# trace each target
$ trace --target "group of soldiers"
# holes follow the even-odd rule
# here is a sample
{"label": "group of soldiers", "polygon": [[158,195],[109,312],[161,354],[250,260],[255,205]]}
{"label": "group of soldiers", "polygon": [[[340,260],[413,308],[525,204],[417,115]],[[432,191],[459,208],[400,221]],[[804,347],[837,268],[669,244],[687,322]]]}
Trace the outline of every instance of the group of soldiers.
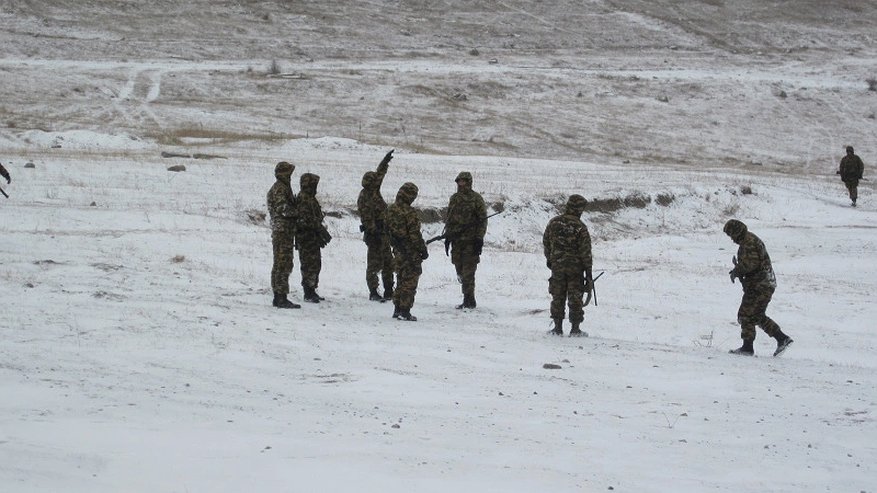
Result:
{"label": "group of soldiers", "polygon": [[[357,204],[363,238],[367,248],[365,277],[369,300],[378,302],[393,301],[393,319],[417,321],[411,313],[424,260],[429,256],[418,213],[412,206],[418,194],[418,186],[408,181],[399,188],[393,203],[388,205],[381,195],[381,187],[394,154],[391,149],[375,169],[364,174]],[[323,221],[324,215],[315,195],[320,177],[309,173],[302,175],[299,195],[293,194],[290,177],[296,167],[286,161],[275,166],[276,181],[267,196],[271,225],[274,256],[271,279],[274,295],[273,306],[280,308],[301,308],[287,298],[294,251],[298,249],[305,302],[318,303],[324,299],[316,292],[321,265],[321,250],[332,239]],[[590,234],[581,217],[589,202],[583,197],[575,194],[568,197],[563,213],[549,220],[543,234],[543,253],[551,273],[548,289],[551,296],[550,314],[553,326],[548,334],[564,336],[563,323],[568,309],[571,337],[589,336],[581,327],[594,282]],[[776,278],[764,243],[739,220],[730,219],[722,229],[739,247],[730,276],[732,282],[740,280],[743,290],[738,316],[743,344],[731,354],[752,355],[757,326],[778,342],[773,356],[779,356],[794,341],[765,313],[776,288]],[[461,286],[462,300],[457,309],[476,309],[475,275],[483,249],[488,217],[484,198],[472,189],[472,174],[463,170],[454,178],[458,189],[449,200],[443,234],[433,239],[444,239]],[[856,206],[858,181],[862,179],[863,163],[848,146],[847,155],[841,162],[838,172],[849,190],[852,205]]]}

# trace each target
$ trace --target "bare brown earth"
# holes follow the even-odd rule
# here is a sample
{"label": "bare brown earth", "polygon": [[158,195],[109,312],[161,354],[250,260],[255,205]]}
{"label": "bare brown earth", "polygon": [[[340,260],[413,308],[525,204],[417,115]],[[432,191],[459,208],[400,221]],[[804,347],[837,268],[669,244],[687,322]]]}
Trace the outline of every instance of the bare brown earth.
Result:
{"label": "bare brown earth", "polygon": [[349,1],[226,2],[200,1],[5,1],[0,4],[0,135],[12,138],[31,128],[54,131],[84,128],[155,139],[168,145],[185,145],[192,136],[220,141],[331,135],[429,152],[713,166],[759,165],[824,172],[835,164],[845,144],[855,144],[864,156],[877,154],[877,95],[865,81],[877,75],[875,33],[877,5],[874,1],[642,0],[551,1]]}

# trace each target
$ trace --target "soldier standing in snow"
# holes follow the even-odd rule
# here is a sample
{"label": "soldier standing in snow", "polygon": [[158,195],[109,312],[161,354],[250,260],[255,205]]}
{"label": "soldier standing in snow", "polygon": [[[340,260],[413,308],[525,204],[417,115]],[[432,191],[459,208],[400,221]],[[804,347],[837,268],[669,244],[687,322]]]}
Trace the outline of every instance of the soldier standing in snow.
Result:
{"label": "soldier standing in snow", "polygon": [[273,306],[279,308],[300,308],[300,305],[290,302],[287,297],[289,290],[289,277],[293,267],[294,259],[295,225],[296,199],[291,187],[291,176],[295,168],[290,162],[279,162],[275,168],[276,181],[267,194],[267,203],[272,234],[273,262],[271,273],[271,284],[274,295]]}
{"label": "soldier standing in snow", "polygon": [[452,262],[455,267],[457,276],[461,284],[463,300],[457,309],[471,309],[476,308],[475,289],[475,272],[480,261],[487,225],[486,207],[482,195],[472,190],[472,174],[464,171],[459,173],[456,178],[457,192],[452,195],[449,201],[445,230],[446,238],[446,246],[450,245]]}
{"label": "soldier standing in snow", "polygon": [[321,249],[331,241],[331,236],[323,223],[324,215],[320,205],[316,198],[317,187],[319,182],[319,176],[310,173],[306,173],[301,176],[300,183],[300,191],[297,201],[296,226],[296,236],[299,255],[301,278],[305,301],[317,303],[325,299],[317,294],[316,290],[318,286],[321,269]]}
{"label": "soldier standing in snow", "polygon": [[730,354],[747,355],[754,355],[753,343],[756,336],[756,325],[760,327],[770,336],[776,339],[777,346],[773,356],[778,356],[786,350],[793,340],[782,331],[778,324],[766,315],[766,310],[776,288],[776,280],[770,258],[764,244],[757,236],[750,232],[745,224],[732,218],[724,226],[723,230],[739,247],[734,262],[734,267],[729,273],[732,283],[739,277],[743,290],[743,296],[738,312],[738,321],[741,326],[741,336],[744,344],[739,348],[731,350]]}
{"label": "soldier standing in snow", "polygon": [[859,182],[862,178],[864,165],[860,157],[854,154],[854,150],[852,146],[846,146],[846,155],[840,162],[839,170],[837,171],[848,190],[853,207],[856,207],[857,197],[857,187]]}
{"label": "soldier standing in snow", "polygon": [[569,196],[564,214],[555,217],[550,220],[543,234],[543,247],[547,267],[552,270],[549,282],[549,292],[552,297],[550,312],[555,327],[548,334],[563,336],[564,305],[568,303],[569,309],[569,317],[571,324],[570,337],[588,336],[587,332],[581,330],[580,325],[583,320],[583,295],[591,290],[593,285],[591,240],[587,227],[581,220],[581,216],[587,205],[586,199],[578,194]]}
{"label": "soldier standing in snow", "polygon": [[407,182],[400,187],[396,197],[395,202],[388,207],[385,216],[385,224],[389,233],[394,257],[394,266],[397,277],[397,284],[393,297],[394,308],[393,317],[401,320],[412,321],[418,320],[410,311],[414,302],[419,278],[422,273],[421,263],[428,258],[428,251],[420,229],[421,225],[416,211],[411,205],[416,198],[419,190],[415,184]]}
{"label": "soldier standing in snow", "polygon": [[[388,169],[388,165],[393,156],[393,149],[385,155],[375,171],[367,171],[362,178],[362,189],[358,197],[357,206],[361,222],[361,229],[363,233],[363,239],[367,246],[366,284],[369,290],[369,299],[373,301],[385,301],[393,298],[393,258],[390,243],[389,236],[384,223],[384,214],[387,208],[387,204],[381,194],[381,186]],[[378,293],[378,273],[380,273],[384,288],[383,297]]]}

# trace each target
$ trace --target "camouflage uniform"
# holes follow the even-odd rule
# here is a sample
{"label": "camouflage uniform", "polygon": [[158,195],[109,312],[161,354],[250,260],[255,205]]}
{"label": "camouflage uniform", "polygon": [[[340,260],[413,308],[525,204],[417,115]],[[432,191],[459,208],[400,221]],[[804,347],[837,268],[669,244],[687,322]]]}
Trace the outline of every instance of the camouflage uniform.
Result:
{"label": "camouflage uniform", "polygon": [[547,265],[551,270],[551,276],[549,280],[549,292],[552,296],[550,313],[555,325],[552,333],[562,336],[562,322],[564,318],[564,304],[569,303],[569,319],[573,327],[571,335],[580,335],[579,326],[584,319],[583,304],[583,295],[590,290],[590,285],[586,281],[586,277],[590,279],[593,264],[590,235],[586,226],[581,220],[581,215],[588,202],[579,195],[571,195],[567,203],[564,214],[555,217],[550,220],[543,234],[543,249]]}
{"label": "camouflage uniform", "polygon": [[480,194],[472,190],[472,175],[468,172],[460,172],[454,181],[458,184],[458,191],[452,195],[449,201],[445,231],[451,247],[451,259],[456,271],[458,279],[462,286],[463,302],[458,308],[476,308],[475,291],[475,274],[479,262],[487,227],[486,208],[483,198]]}
{"label": "camouflage uniform", "polygon": [[291,308],[296,307],[285,298],[289,291],[289,278],[294,262],[295,222],[296,198],[291,188],[290,178],[295,166],[286,162],[279,162],[275,168],[276,181],[267,194],[267,204],[272,234],[273,262],[271,273],[271,284],[274,295],[274,306],[284,303]]}
{"label": "camouflage uniform", "polygon": [[395,202],[387,208],[385,215],[385,224],[389,232],[394,258],[394,265],[397,276],[397,286],[393,295],[394,309],[393,317],[413,321],[417,319],[409,313],[415,298],[419,278],[422,272],[421,264],[428,256],[427,248],[420,229],[421,225],[416,211],[411,205],[417,196],[418,188],[411,182],[402,185],[397,194]]}
{"label": "camouflage uniform", "polygon": [[852,147],[846,147],[847,155],[841,160],[838,172],[841,176],[841,178],[848,190],[852,205],[856,206],[857,196],[857,187],[859,182],[862,178],[863,174],[864,165],[859,156],[855,155]]}
{"label": "camouflage uniform", "polygon": [[[389,162],[392,157],[391,150],[380,163],[376,171],[370,171],[365,173],[362,179],[362,190],[359,195],[357,203],[363,234],[363,239],[367,246],[366,283],[372,299],[389,299],[393,292],[393,257],[390,245],[390,240],[384,224],[384,214],[387,208],[387,204],[383,198],[380,189],[384,178],[387,172]],[[384,294],[383,298],[377,295],[378,283],[378,273],[380,273],[384,289]]]}
{"label": "camouflage uniform", "polygon": [[319,176],[309,173],[301,175],[300,184],[300,191],[297,202],[296,224],[297,246],[299,253],[301,279],[306,301],[317,302],[323,299],[315,293],[319,283],[319,276],[321,269],[321,248],[325,247],[331,239],[327,229],[323,223],[324,215],[320,205],[316,198],[317,186],[319,182]]}
{"label": "camouflage uniform", "polygon": [[[728,221],[724,227],[724,231],[739,246],[734,267],[729,273],[733,282],[735,278],[740,278],[744,293],[737,313],[738,322],[741,326],[741,336],[745,345],[735,352],[739,354],[753,354],[752,343],[756,336],[755,326],[759,326],[770,336],[776,339],[778,343],[777,355],[792,341],[782,331],[778,324],[765,314],[777,285],[770,258],[763,242],[754,234],[750,232],[744,223],[733,219]],[[785,345],[780,350],[780,343]]]}

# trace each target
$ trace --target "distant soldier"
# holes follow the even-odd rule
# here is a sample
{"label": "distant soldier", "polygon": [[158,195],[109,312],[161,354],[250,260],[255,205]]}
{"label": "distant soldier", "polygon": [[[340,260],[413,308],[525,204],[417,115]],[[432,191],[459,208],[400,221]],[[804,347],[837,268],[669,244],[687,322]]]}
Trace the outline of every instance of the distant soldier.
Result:
{"label": "distant soldier", "polygon": [[300,192],[297,200],[296,231],[297,247],[299,251],[301,278],[305,301],[317,303],[325,299],[317,294],[316,290],[318,286],[321,267],[321,249],[331,241],[331,236],[323,223],[324,215],[320,205],[316,198],[317,186],[319,182],[319,176],[310,173],[306,173],[301,176],[300,183]]}
{"label": "distant soldier", "polygon": [[543,234],[543,247],[547,267],[552,270],[549,282],[549,292],[552,297],[550,312],[555,327],[548,334],[563,336],[564,305],[568,303],[569,309],[569,319],[571,323],[570,337],[589,336],[579,328],[584,316],[583,307],[583,295],[591,290],[593,285],[591,240],[587,227],[581,220],[581,216],[587,205],[587,200],[580,195],[570,195],[563,214],[555,217],[550,220]]}
{"label": "distant soldier", "polygon": [[[389,237],[384,224],[384,214],[387,208],[387,204],[381,194],[381,186],[388,169],[388,165],[393,156],[393,149],[385,155],[375,171],[367,171],[362,178],[362,188],[357,201],[358,212],[360,217],[363,239],[367,246],[366,284],[369,290],[369,299],[373,301],[384,301],[392,299],[393,293],[393,259]],[[380,273],[384,288],[383,297],[378,293],[378,273]]]}
{"label": "distant soldier", "polygon": [[449,202],[445,228],[446,240],[446,249],[450,245],[452,262],[456,270],[457,277],[462,286],[463,301],[456,309],[472,309],[476,307],[475,290],[475,275],[482,251],[487,227],[486,208],[483,198],[480,194],[472,190],[472,174],[464,171],[458,174],[455,180],[457,187],[457,192],[452,195]]}
{"label": "distant soldier", "polygon": [[395,202],[388,207],[385,216],[385,224],[389,232],[394,258],[394,265],[397,276],[397,284],[393,297],[394,308],[393,317],[401,320],[414,321],[418,319],[410,313],[414,302],[419,278],[422,272],[421,264],[428,256],[427,248],[420,229],[421,225],[416,211],[411,205],[416,198],[419,190],[415,184],[408,182],[401,186],[396,196]]}
{"label": "distant soldier", "polygon": [[743,297],[738,312],[738,321],[741,326],[741,336],[744,344],[739,348],[731,350],[731,354],[754,356],[753,342],[756,336],[756,325],[760,327],[770,336],[776,339],[777,346],[773,356],[778,356],[784,352],[793,341],[790,337],[783,333],[778,324],[765,314],[777,285],[770,258],[763,242],[755,235],[747,230],[747,226],[740,221],[731,218],[724,226],[723,230],[739,247],[734,262],[734,267],[729,273],[732,283],[739,277],[743,288]]}
{"label": "distant soldier", "polygon": [[860,157],[854,154],[854,150],[852,146],[846,146],[846,155],[840,162],[839,170],[837,171],[849,192],[849,196],[852,202],[852,206],[856,208],[857,194],[857,186],[863,175],[864,164]]}
{"label": "distant soldier", "polygon": [[294,258],[295,226],[296,199],[291,187],[291,176],[295,168],[290,162],[280,162],[276,165],[274,173],[277,180],[267,194],[267,203],[272,234],[273,256],[273,262],[271,274],[271,284],[274,295],[273,306],[279,308],[300,308],[300,305],[290,302],[287,297],[289,290],[289,277],[293,268]]}

